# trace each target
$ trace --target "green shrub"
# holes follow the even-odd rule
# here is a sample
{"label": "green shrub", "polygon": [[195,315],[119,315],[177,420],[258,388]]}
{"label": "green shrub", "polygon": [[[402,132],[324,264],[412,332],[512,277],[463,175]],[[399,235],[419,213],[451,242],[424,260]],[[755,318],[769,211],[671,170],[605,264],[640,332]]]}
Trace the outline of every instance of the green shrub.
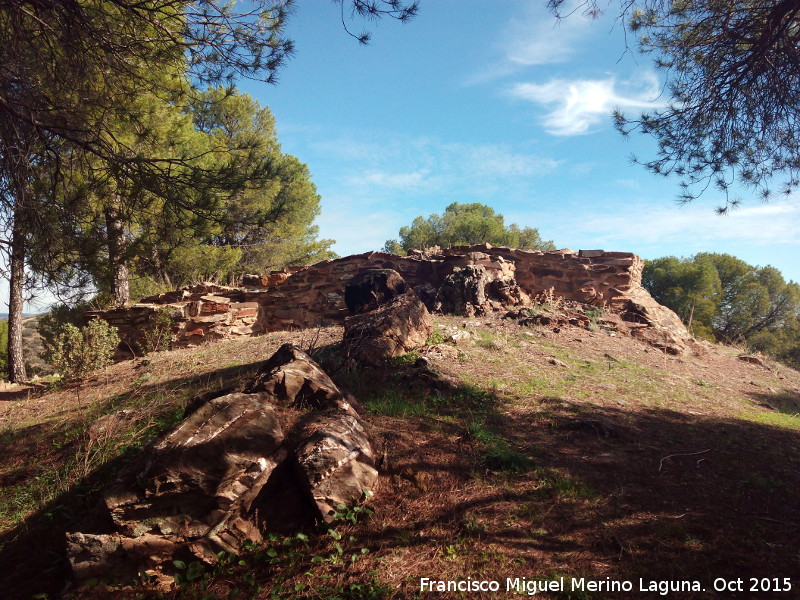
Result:
{"label": "green shrub", "polygon": [[62,323],[54,330],[52,340],[45,339],[43,357],[46,361],[60,371],[66,380],[80,380],[93,371],[103,368],[112,362],[114,352],[120,341],[117,330],[105,321],[101,319],[95,319],[83,328],[79,328],[70,323]]}
{"label": "green shrub", "polygon": [[144,341],[142,350],[147,354],[171,349],[172,337],[173,316],[174,310],[167,307],[160,307],[150,319],[149,326],[144,333]]}

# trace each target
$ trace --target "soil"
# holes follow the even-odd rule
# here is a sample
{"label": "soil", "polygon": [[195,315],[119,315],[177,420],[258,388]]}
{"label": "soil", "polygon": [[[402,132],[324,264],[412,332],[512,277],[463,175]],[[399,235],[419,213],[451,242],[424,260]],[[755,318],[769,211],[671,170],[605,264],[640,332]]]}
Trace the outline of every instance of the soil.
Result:
{"label": "soil", "polygon": [[[96,508],[101,491],[137,440],[173,423],[191,396],[246,380],[286,340],[311,350],[340,386],[356,395],[365,410],[381,460],[381,477],[368,506],[371,516],[337,526],[344,542],[316,535],[298,552],[269,564],[247,556],[243,566],[215,572],[206,582],[208,597],[227,597],[234,589],[256,598],[408,598],[420,595],[422,577],[442,581],[498,581],[500,592],[442,592],[435,598],[503,598],[517,595],[506,589],[508,579],[550,587],[542,598],[800,598],[800,373],[761,357],[757,363],[741,360],[742,349],[709,344],[698,355],[672,356],[614,330],[523,326],[509,319],[438,317],[433,339],[440,342],[454,331],[468,330],[467,339],[430,345],[381,369],[360,369],[338,355],[341,328],[265,336],[155,354],[144,360],[120,362],[85,383],[48,390],[0,391],[0,510],[0,561],[15,568],[2,570],[0,585],[8,599],[69,590],[78,597],[109,597],[109,592],[74,588],[64,556],[63,535]],[[94,419],[122,408],[135,411],[134,428],[102,445],[87,434]],[[114,597],[150,597],[146,587],[114,591]],[[572,579],[596,582],[602,591],[571,590]],[[770,578],[771,591],[749,591],[751,578]],[[170,592],[166,596],[205,597],[193,589]],[[741,592],[714,591],[725,580]],[[669,581],[683,590],[661,593]],[[56,492],[46,493],[36,481],[45,481]],[[633,591],[612,591],[629,581]],[[346,560],[336,559],[338,543]],[[358,560],[350,554],[367,548]]]}

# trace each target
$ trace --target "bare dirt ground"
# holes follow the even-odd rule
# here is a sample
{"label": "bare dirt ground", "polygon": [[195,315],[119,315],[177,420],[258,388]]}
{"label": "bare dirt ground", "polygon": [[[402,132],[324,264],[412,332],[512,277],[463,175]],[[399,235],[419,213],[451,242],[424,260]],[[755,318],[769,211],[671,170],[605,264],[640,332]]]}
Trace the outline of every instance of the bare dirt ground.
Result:
{"label": "bare dirt ground", "polygon": [[[223,342],[190,350],[165,352],[113,366],[84,384],[14,396],[0,390],[0,559],[5,566],[0,583],[9,598],[70,590],[80,597],[109,597],[110,591],[71,589],[62,536],[95,509],[102,489],[143,440],[177,420],[190,397],[243,381],[285,340],[310,349],[339,385],[354,393],[365,408],[382,461],[380,482],[368,505],[373,514],[337,525],[335,535],[314,535],[300,542],[279,538],[233,565],[207,571],[201,583],[166,594],[179,597],[330,598],[408,598],[420,595],[420,579],[499,582],[500,592],[443,592],[430,598],[515,597],[506,587],[508,578],[557,587],[563,576],[566,588],[536,594],[546,598],[800,598],[800,373],[766,360],[757,365],[737,358],[741,350],[717,345],[699,356],[674,357],[614,331],[520,326],[511,320],[439,318],[428,348],[402,359],[382,369],[359,369],[345,363],[338,352],[341,328]],[[632,592],[571,590],[571,578],[604,583],[631,581]],[[121,414],[119,427],[98,440],[90,425],[105,414]],[[742,579],[741,592],[715,592],[714,582]],[[112,597],[151,597],[145,585],[115,592]],[[469,331],[468,339],[455,343],[445,341],[457,330]],[[769,591],[750,591],[751,576],[769,586]],[[683,591],[659,591],[667,581],[684,587]]]}

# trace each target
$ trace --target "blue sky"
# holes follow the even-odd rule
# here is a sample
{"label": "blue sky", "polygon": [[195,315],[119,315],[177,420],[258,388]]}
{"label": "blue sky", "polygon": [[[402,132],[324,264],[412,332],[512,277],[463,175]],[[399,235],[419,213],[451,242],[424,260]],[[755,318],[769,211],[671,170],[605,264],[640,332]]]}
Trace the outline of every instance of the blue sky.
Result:
{"label": "blue sky", "polygon": [[559,23],[543,9],[544,1],[422,0],[419,16],[405,26],[392,21],[350,24],[357,33],[366,27],[373,33],[371,45],[363,47],[345,33],[340,22],[338,5],[325,0],[300,1],[287,29],[298,49],[281,73],[278,86],[248,82],[240,86],[273,110],[282,147],[308,164],[322,199],[320,236],[338,240],[334,248],[341,255],[377,250],[415,217],[441,211],[451,202],[484,202],[506,216],[506,222],[535,227],[560,248],[632,251],[648,259],[666,255],[688,256],[701,251],[728,252],[756,265],[776,265],[787,279],[800,280],[800,266],[794,258],[800,245],[800,203],[794,198],[774,200],[769,205],[742,191],[743,207],[724,218],[713,213],[723,199],[713,190],[687,207],[676,205],[677,180],[657,178],[628,160],[633,153],[652,158],[655,144],[644,138],[623,139],[613,128],[610,113],[615,106],[633,114],[663,101],[660,80],[648,57],[625,51],[624,32],[612,13],[594,22],[577,14]]}
{"label": "blue sky", "polygon": [[[643,168],[629,163],[631,154],[652,158],[655,145],[646,138],[623,139],[613,128],[610,115],[615,106],[633,114],[662,102],[659,79],[648,57],[626,51],[624,32],[612,13],[592,22],[578,13],[559,23],[544,8],[545,0],[422,0],[419,15],[405,26],[391,20],[350,24],[356,33],[366,27],[374,34],[370,46],[361,46],[342,29],[338,5],[328,0],[300,0],[286,31],[296,43],[297,53],[283,68],[277,86],[243,81],[240,87],[273,110],[282,147],[308,164],[323,203],[318,221],[321,237],[338,240],[334,249],[341,255],[377,250],[417,216],[441,212],[452,202],[483,202],[504,215],[508,223],[537,227],[545,239],[552,239],[559,248],[632,251],[646,258],[711,251],[730,253],[754,265],[774,265],[788,278],[800,282],[800,202],[794,197],[765,204],[745,191],[742,208],[723,218],[713,213],[723,199],[712,191],[688,206],[677,206],[678,181],[654,177]],[[44,298],[26,310],[42,310],[52,299]],[[2,280],[0,293],[7,298],[7,283]]]}

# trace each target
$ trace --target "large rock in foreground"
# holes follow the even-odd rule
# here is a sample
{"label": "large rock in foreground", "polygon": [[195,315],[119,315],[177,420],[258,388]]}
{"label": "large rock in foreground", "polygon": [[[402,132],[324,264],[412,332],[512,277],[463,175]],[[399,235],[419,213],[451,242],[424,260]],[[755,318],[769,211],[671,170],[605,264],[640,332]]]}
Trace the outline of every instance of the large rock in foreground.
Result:
{"label": "large rock in foreground", "polygon": [[[258,377],[241,391],[199,403],[185,419],[146,446],[133,462],[123,469],[114,485],[104,494],[105,506],[114,524],[114,532],[68,534],[67,544],[70,561],[79,580],[93,577],[115,581],[144,572],[166,585],[171,583],[175,559],[203,561],[212,565],[219,550],[238,554],[247,541],[258,542],[265,530],[280,530],[321,519],[330,522],[339,505],[354,506],[374,487],[378,475],[368,434],[352,405],[326,374],[309,356],[287,343],[265,364]],[[310,411],[297,424],[296,410],[285,412],[289,408]]]}
{"label": "large rock in foreground", "polygon": [[303,483],[307,488],[322,519],[326,522],[332,522],[340,504],[351,506],[371,490],[378,474],[375,465],[375,458],[367,434],[358,418],[352,414],[325,414],[308,425],[306,434],[296,450],[295,455]]}
{"label": "large rock in foreground", "polygon": [[670,354],[679,355],[692,351],[700,352],[700,346],[677,315],[670,309],[660,304],[643,288],[636,288],[625,292],[621,292],[612,300],[612,305],[631,329],[631,334]]}

